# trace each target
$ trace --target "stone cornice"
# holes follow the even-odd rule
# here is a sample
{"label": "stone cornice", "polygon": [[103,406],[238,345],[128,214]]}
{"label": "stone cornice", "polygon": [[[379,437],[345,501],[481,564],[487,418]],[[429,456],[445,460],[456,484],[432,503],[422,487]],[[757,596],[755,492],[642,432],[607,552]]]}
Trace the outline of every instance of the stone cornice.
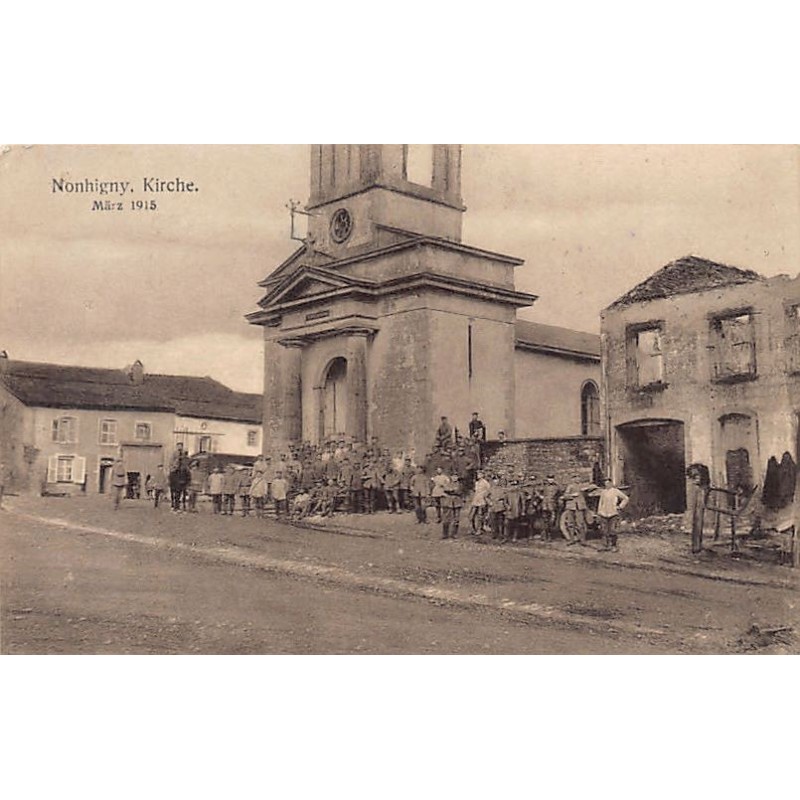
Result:
{"label": "stone cornice", "polygon": [[380,282],[359,282],[315,294],[266,306],[259,310],[245,316],[250,324],[265,325],[286,312],[339,299],[356,297],[371,300],[375,300],[395,294],[401,294],[424,289],[462,295],[517,307],[525,307],[533,304],[538,296],[452,276],[428,272],[421,272]]}

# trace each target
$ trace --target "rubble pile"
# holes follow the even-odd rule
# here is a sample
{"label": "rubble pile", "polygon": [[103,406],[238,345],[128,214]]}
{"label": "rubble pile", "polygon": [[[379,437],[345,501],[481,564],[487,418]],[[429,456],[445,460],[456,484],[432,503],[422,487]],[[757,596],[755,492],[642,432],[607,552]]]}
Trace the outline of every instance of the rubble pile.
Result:
{"label": "rubble pile", "polygon": [[779,653],[795,652],[800,643],[792,625],[782,625],[769,627],[753,624],[747,632],[737,640],[737,647],[740,652],[754,652],[752,651]]}

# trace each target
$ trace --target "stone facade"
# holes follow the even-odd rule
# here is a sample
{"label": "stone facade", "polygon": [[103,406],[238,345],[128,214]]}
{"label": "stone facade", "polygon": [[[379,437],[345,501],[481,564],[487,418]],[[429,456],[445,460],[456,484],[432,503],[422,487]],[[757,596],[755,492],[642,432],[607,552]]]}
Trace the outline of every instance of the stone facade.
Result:
{"label": "stone facade", "polygon": [[631,485],[632,507],[642,513],[684,510],[685,504],[684,467],[697,461],[709,467],[713,485],[726,487],[742,482],[763,485],[767,461],[788,451],[797,460],[798,414],[800,407],[800,280],[781,276],[767,279],[756,274],[690,257],[673,263],[602,313],[604,379],[603,403],[608,422],[610,462],[615,481]]}

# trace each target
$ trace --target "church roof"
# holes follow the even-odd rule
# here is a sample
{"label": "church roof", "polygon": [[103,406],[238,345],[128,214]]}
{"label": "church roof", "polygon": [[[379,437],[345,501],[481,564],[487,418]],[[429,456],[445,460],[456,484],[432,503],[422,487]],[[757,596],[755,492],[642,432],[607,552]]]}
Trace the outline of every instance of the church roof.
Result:
{"label": "church roof", "polygon": [[593,360],[599,360],[601,351],[599,335],[578,331],[571,329],[524,320],[518,318],[515,323],[516,342],[518,347],[550,353],[556,355],[587,357]]}
{"label": "church roof", "polygon": [[145,373],[141,384],[133,383],[127,370],[68,366],[48,363],[7,360],[0,371],[0,383],[25,405],[62,408],[83,408],[117,410],[141,410],[171,412],[186,416],[260,423],[262,415],[262,397],[258,394],[236,392],[210,377],[151,374]]}
{"label": "church roof", "polygon": [[762,276],[753,271],[730,266],[692,255],[689,255],[671,262],[612,303],[607,309],[615,309],[641,302],[704,291],[729,286],[765,280]]}

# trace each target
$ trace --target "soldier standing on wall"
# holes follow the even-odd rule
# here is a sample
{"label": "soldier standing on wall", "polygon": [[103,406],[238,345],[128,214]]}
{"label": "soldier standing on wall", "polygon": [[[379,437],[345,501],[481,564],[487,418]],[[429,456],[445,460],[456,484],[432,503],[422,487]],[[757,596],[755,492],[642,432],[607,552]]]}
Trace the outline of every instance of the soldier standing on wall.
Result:
{"label": "soldier standing on wall", "polygon": [[442,451],[449,450],[452,444],[453,438],[453,433],[452,428],[446,416],[442,416],[441,419],[440,425],[436,433],[436,449]]}
{"label": "soldier standing on wall", "polygon": [[480,420],[478,412],[473,412],[471,421],[469,423],[469,434],[471,439],[477,439],[481,441],[486,441],[486,428],[483,422]]}

